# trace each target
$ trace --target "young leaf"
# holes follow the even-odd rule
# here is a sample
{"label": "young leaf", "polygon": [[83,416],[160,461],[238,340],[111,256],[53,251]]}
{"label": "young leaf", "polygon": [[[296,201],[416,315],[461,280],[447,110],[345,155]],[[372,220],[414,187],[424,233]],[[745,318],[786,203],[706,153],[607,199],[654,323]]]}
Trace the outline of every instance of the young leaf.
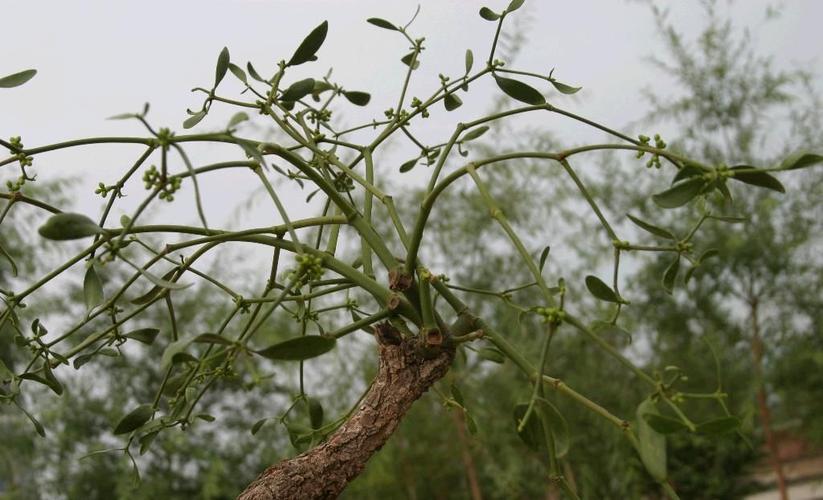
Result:
{"label": "young leaf", "polygon": [[29,69],[13,74],[0,78],[0,88],[11,88],[19,86],[24,84],[34,77],[38,71],[34,69]]}
{"label": "young leaf", "polygon": [[205,117],[207,113],[205,110],[201,110],[188,118],[183,122],[183,126],[186,130],[192,128],[198,124]]}
{"label": "young leaf", "polygon": [[590,293],[597,298],[604,301],[616,303],[621,303],[622,301],[614,291],[600,279],[592,275],[588,275],[585,279],[586,286]]}
{"label": "young leaf", "polygon": [[328,30],[328,22],[324,21],[311,32],[301,43],[287,64],[289,66],[293,66],[316,60],[316,53],[322,45],[326,37]]}
{"label": "young leaf", "polygon": [[479,12],[480,16],[484,19],[488,21],[494,21],[499,20],[501,16],[490,9],[486,7],[482,7]]}
{"label": "young leaf", "polygon": [[250,76],[256,80],[262,83],[269,83],[268,81],[261,77],[251,63],[252,62],[247,62],[247,70]]}
{"label": "young leaf", "polygon": [[[160,286],[155,286],[148,291],[148,292],[141,296],[131,301],[132,304],[138,305],[142,305],[148,303],[156,298],[165,288]],[[176,269],[172,269],[172,270],[166,273],[161,279],[165,281],[170,280],[176,272]]]}
{"label": "young leaf", "polygon": [[554,80],[550,80],[551,84],[560,92],[567,95],[571,95],[576,93],[582,89],[582,87],[574,87]]}
{"label": "young leaf", "polygon": [[673,179],[671,183],[673,185],[682,180],[693,177],[703,175],[704,172],[700,169],[691,165],[685,165],[683,168],[679,169],[677,173]]}
{"label": "young leaf", "polygon": [[44,428],[40,422],[30,413],[26,410],[15,400],[13,400],[15,404],[26,416],[33,424],[38,435],[44,438],[46,434]]}
{"label": "young leaf", "polygon": [[154,407],[150,404],[142,404],[123,417],[118,423],[113,431],[115,435],[117,435],[129,433],[137,429],[150,420],[154,413]]}
{"label": "young leaf", "polygon": [[[415,52],[410,52],[401,58],[401,62],[402,62],[406,65],[411,67],[416,70],[420,66],[419,53],[415,59]],[[414,60],[414,64],[412,67],[412,60]]]}
{"label": "young leaf", "polygon": [[486,347],[478,350],[477,353],[479,357],[487,361],[499,364],[503,364],[505,361],[505,357],[502,352],[495,348],[491,347]]}
{"label": "young leaf", "polygon": [[309,397],[307,400],[308,411],[311,425],[312,429],[319,429],[323,425],[324,413],[323,407],[317,399]]}
{"label": "young leaf", "polygon": [[400,167],[399,170],[402,174],[403,173],[407,172],[414,168],[417,165],[418,159],[416,158],[403,163]]}
{"label": "young leaf", "polygon": [[697,425],[697,432],[704,434],[721,434],[731,432],[737,430],[740,426],[741,422],[739,418],[734,416],[727,416],[707,421]]}
{"label": "young leaf", "polygon": [[457,96],[453,94],[446,94],[444,101],[444,106],[447,111],[451,111],[458,108],[463,104],[461,99]]}
{"label": "young leaf", "polygon": [[676,240],[676,237],[672,233],[665,229],[661,228],[649,223],[635,217],[630,214],[627,214],[627,217],[635,224],[641,228],[652,234],[665,238],[672,240]]}
{"label": "young leaf", "polygon": [[268,347],[254,352],[266,358],[276,360],[305,360],[319,356],[329,351],[335,347],[336,341],[333,337],[309,336],[298,337],[274,344]]}
{"label": "young leaf", "polygon": [[134,264],[127,260],[123,259],[125,262],[154,284],[159,287],[171,290],[179,290],[184,289],[192,285],[192,283],[182,283],[174,282],[158,277],[152,273]]}
{"label": "young leaf", "polygon": [[691,178],[683,182],[681,182],[662,192],[652,196],[653,201],[662,208],[675,208],[686,204],[699,194],[704,186],[704,182],[702,178]]}
{"label": "young leaf", "polygon": [[250,431],[252,435],[256,435],[256,434],[268,420],[268,418],[264,418],[255,422],[252,427]]}
{"label": "young leaf", "polygon": [[[536,398],[535,403],[535,409],[522,431],[518,432],[521,439],[534,451],[546,451],[546,441],[544,433],[544,422],[554,438],[556,456],[561,457],[567,453],[569,448],[569,439],[568,424],[560,412],[549,402],[542,398]],[[515,406],[514,413],[515,424],[518,429],[528,407],[528,403],[522,403]]]}
{"label": "young leaf", "polygon": [[459,388],[456,384],[452,383],[450,387],[450,391],[453,399],[462,407],[465,407],[465,401],[462,393]]}
{"label": "young leaf", "polygon": [[399,31],[398,27],[392,23],[386,20],[379,18],[368,18],[367,22],[378,27],[389,30]]}
{"label": "young leaf", "polygon": [[181,353],[192,343],[193,339],[192,337],[185,337],[169,344],[164,351],[161,358],[161,367],[166,368],[173,364],[177,355]]}
{"label": "young leaf", "polygon": [[54,392],[59,395],[61,395],[63,391],[62,385],[54,377],[52,372],[51,378],[37,374],[38,373],[27,372],[29,373],[24,373],[19,376],[20,379],[29,380],[42,384],[50,388]]}
{"label": "young leaf", "polygon": [[764,171],[750,172],[734,172],[734,171],[742,169],[750,169],[754,167],[743,165],[731,167],[731,169],[734,173],[733,179],[737,180],[744,183],[773,190],[781,193],[785,193],[785,189],[778,179]]}
{"label": "young leaf", "polygon": [[658,414],[654,404],[650,399],[645,399],[638,407],[636,413],[636,417],[638,444],[638,451],[642,462],[651,476],[656,480],[661,481],[665,479],[667,475],[666,452],[666,445],[665,436],[656,431],[646,420],[646,415],[651,414]]}
{"label": "young leaf", "polygon": [[232,129],[241,123],[250,119],[247,113],[241,111],[234,114],[229,121],[227,125],[227,129]]}
{"label": "young leaf", "polygon": [[212,333],[206,333],[198,335],[194,338],[193,342],[199,343],[203,343],[225,345],[233,345],[234,341],[223,336]]}
{"label": "young leaf", "polygon": [[371,95],[365,92],[357,91],[344,91],[343,94],[346,99],[353,104],[360,106],[366,106],[370,101]]}
{"label": "young leaf", "polygon": [[38,233],[45,238],[53,240],[68,240],[77,239],[104,233],[103,229],[99,227],[96,223],[84,215],[75,213],[60,213],[51,216],[44,225],[38,229]]}
{"label": "young leaf", "polygon": [[782,162],[778,168],[781,170],[791,170],[810,167],[811,166],[819,163],[823,163],[823,155],[813,153],[806,151],[799,151],[789,156]]}
{"label": "young leaf", "polygon": [[95,269],[94,265],[90,265],[85,274],[83,286],[85,304],[88,312],[89,312],[104,301],[104,295],[102,283]]}
{"label": "young leaf", "polygon": [[466,74],[468,74],[471,70],[473,66],[473,52],[469,49],[466,50],[465,59],[465,66]]}
{"label": "young leaf", "polygon": [[511,2],[510,3],[506,9],[507,12],[513,12],[520,8],[524,3],[525,0],[511,0]]}
{"label": "young leaf", "polygon": [[620,326],[604,321],[594,321],[590,327],[593,332],[602,337],[609,339],[610,342],[614,342],[613,337],[621,337],[628,340],[628,344],[631,344],[633,340],[632,334]]}
{"label": "young leaf", "polygon": [[499,88],[507,95],[519,101],[533,105],[541,105],[546,103],[545,97],[536,89],[524,83],[517,80],[506,78],[494,75],[495,80]]}
{"label": "young leaf", "polygon": [[315,80],[311,78],[307,78],[296,82],[289,86],[280,96],[280,100],[285,101],[290,101],[292,102],[301,99],[312,92],[314,88]]}
{"label": "young leaf", "polygon": [[247,78],[246,74],[244,70],[238,66],[232,63],[229,64],[229,69],[239,80],[245,84],[248,84]]}
{"label": "young leaf", "polygon": [[662,284],[667,293],[672,294],[673,289],[677,275],[679,271],[680,261],[680,254],[675,259],[667,268],[664,273],[662,280]]}
{"label": "young leaf", "polygon": [[230,56],[229,51],[225,46],[219,54],[216,66],[215,75],[215,80],[214,87],[217,87],[224,77],[229,67],[230,60]]}
{"label": "young leaf", "polygon": [[661,434],[669,434],[688,429],[688,426],[678,419],[660,415],[655,413],[645,413],[643,416],[648,424],[657,432]]}
{"label": "young leaf", "polygon": [[139,454],[142,456],[149,450],[151,445],[156,437],[161,431],[157,430],[148,433],[144,435],[138,440],[140,445],[139,450]]}
{"label": "young leaf", "polygon": [[142,343],[150,345],[154,342],[159,333],[159,329],[153,328],[142,328],[129,332],[122,336],[133,339]]}
{"label": "young leaf", "polygon": [[484,134],[489,130],[489,126],[481,126],[468,131],[459,142],[468,142],[476,139],[480,137]]}
{"label": "young leaf", "polygon": [[550,250],[550,246],[547,245],[541,253],[539,261],[539,265],[538,267],[541,272],[549,255]]}

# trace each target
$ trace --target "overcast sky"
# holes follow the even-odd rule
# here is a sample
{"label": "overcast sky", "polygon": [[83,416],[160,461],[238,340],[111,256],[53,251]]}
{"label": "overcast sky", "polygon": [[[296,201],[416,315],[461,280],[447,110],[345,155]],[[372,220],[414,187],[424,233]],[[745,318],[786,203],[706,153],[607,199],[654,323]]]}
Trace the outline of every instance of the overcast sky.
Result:
{"label": "overcast sky", "polygon": [[[347,108],[345,118],[350,124],[381,117],[381,111],[395,103],[405,67],[397,60],[407,51],[407,44],[399,35],[367,25],[365,18],[382,17],[399,24],[406,23],[420,3],[421,11],[410,32],[426,38],[426,50],[412,95],[429,95],[437,82],[437,73],[458,74],[462,69],[465,49],[473,49],[479,62],[488,49],[495,25],[476,15],[481,4],[500,11],[509,1],[492,0],[482,3],[465,0],[380,1],[308,0],[146,0],[129,2],[108,0],[26,0],[7,4],[0,40],[4,49],[0,64],[0,76],[31,67],[39,69],[37,77],[23,87],[0,91],[0,136],[22,135],[26,146],[96,135],[144,135],[137,122],[105,121],[106,116],[139,110],[147,100],[153,106],[149,118],[157,126],[169,126],[181,133],[186,107],[199,108],[203,98],[190,92],[191,87],[211,85],[217,53],[226,45],[239,66],[251,60],[262,73],[269,75],[278,60],[288,58],[305,35],[325,18],[329,21],[329,33],[318,62],[301,66],[292,77],[321,76],[332,66],[336,80],[349,88],[372,92],[374,105],[363,114]],[[585,87],[578,97],[551,101],[618,128],[645,113],[639,90],[650,85],[669,85],[643,60],[661,46],[647,6],[637,2],[597,0],[566,2],[528,0],[517,16],[531,18],[524,25],[530,42],[516,61],[516,67],[546,72],[552,67],[560,80]],[[820,33],[823,1],[794,0],[787,2],[779,20],[759,29],[758,46],[775,56],[779,65],[798,64],[813,70],[823,67],[823,37]],[[113,182],[140,152],[132,146],[98,146],[71,153],[49,155],[35,161],[39,175],[83,173],[88,194],[99,181]],[[482,115],[496,89],[482,87],[463,99],[467,105],[447,118],[426,121],[420,133],[434,138],[451,132],[455,122]],[[698,1],[672,2],[672,18],[684,33],[698,33],[704,23]],[[738,25],[761,28],[767,7],[775,2],[747,0],[732,4]],[[252,180],[206,183],[205,190],[227,190],[239,200],[252,187]],[[195,130],[219,130],[234,110],[217,107]],[[241,88],[228,75],[220,93],[234,97]],[[565,130],[567,142],[579,142],[589,137],[579,128]],[[207,163],[225,153],[207,151],[198,163]],[[226,204],[208,209],[218,215]],[[186,214],[194,221],[193,209]]]}

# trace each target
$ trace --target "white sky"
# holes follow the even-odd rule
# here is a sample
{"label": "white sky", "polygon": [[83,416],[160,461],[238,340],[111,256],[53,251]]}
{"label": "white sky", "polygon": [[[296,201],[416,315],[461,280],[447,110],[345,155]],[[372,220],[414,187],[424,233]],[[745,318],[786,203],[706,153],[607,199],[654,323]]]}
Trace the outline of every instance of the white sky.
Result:
{"label": "white sky", "polygon": [[[381,117],[381,111],[395,103],[405,67],[397,59],[407,51],[407,44],[399,35],[364,23],[367,17],[382,17],[399,24],[409,19],[418,1],[270,0],[152,0],[132,1],[2,0],[6,5],[0,41],[5,50],[0,60],[0,76],[33,67],[40,73],[24,87],[0,91],[0,136],[22,135],[27,147],[68,139],[98,135],[145,135],[136,121],[105,121],[110,115],[141,110],[143,102],[151,102],[150,121],[157,126],[169,126],[181,133],[186,107],[199,108],[202,94],[190,94],[192,86],[211,86],[217,54],[225,44],[240,67],[250,60],[267,77],[277,60],[288,58],[305,35],[323,19],[329,19],[330,31],[318,62],[301,66],[292,77],[321,76],[333,64],[335,79],[349,88],[372,92],[374,106],[365,114],[346,107],[345,119],[350,124]],[[529,40],[515,67],[545,72],[554,67],[559,80],[585,87],[578,98],[549,95],[552,102],[618,128],[645,113],[639,90],[649,85],[669,85],[643,60],[660,45],[647,7],[639,3],[609,0],[580,0],[572,2],[528,0],[517,16],[531,16]],[[476,15],[481,4],[500,11],[509,1],[421,0],[421,12],[411,30],[417,36],[426,36],[427,47],[412,95],[428,95],[437,83],[436,73],[457,74],[462,71],[465,48],[474,49],[478,65],[487,52],[495,25]],[[778,64],[800,64],[813,70],[821,66],[823,1],[794,0],[786,3],[783,16],[760,31],[759,45],[776,56]],[[83,173],[86,200],[76,208],[93,215],[101,200],[90,195],[98,181],[113,182],[141,152],[132,146],[94,146],[72,153],[48,155],[34,161],[38,175]],[[438,115],[416,127],[424,137],[442,138],[451,132],[455,123],[482,114],[497,89],[477,85],[458,112]],[[223,195],[220,200],[242,199],[257,184],[250,176],[203,182],[206,195]],[[672,17],[684,32],[698,33],[703,24],[698,1],[672,2]],[[733,4],[739,26],[761,26],[767,6],[775,2],[747,0]],[[565,142],[574,143],[601,136],[575,127],[565,128],[555,116],[547,126],[559,130]],[[207,131],[221,128],[234,110],[213,106],[213,112],[194,130]],[[220,90],[223,95],[236,98],[240,88],[229,73]],[[224,153],[210,150],[194,155],[198,164],[213,162]],[[228,202],[208,207],[209,214],[219,222]],[[385,159],[394,170],[408,155]],[[195,222],[193,204],[187,204],[184,216]]]}

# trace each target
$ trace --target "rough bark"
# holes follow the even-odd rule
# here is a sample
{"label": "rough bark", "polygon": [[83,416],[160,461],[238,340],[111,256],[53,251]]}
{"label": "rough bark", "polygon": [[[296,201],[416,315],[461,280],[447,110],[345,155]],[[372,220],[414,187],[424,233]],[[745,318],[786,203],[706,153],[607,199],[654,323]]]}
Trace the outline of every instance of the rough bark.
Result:
{"label": "rough bark", "polygon": [[380,335],[375,335],[378,340],[379,368],[373,384],[352,415],[327,441],[304,453],[271,466],[265,471],[240,494],[238,500],[323,499],[336,498],[353,478],[361,472],[369,458],[385,444],[413,403],[447,372],[453,359],[454,352],[452,348],[429,347],[424,349],[417,340]]}

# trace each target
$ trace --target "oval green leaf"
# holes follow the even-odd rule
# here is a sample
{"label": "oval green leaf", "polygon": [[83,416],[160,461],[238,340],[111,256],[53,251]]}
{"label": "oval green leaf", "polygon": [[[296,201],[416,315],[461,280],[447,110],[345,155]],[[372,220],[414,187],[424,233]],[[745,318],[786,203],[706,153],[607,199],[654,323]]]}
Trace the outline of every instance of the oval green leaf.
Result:
{"label": "oval green leaf", "polygon": [[494,21],[499,20],[501,16],[490,9],[486,7],[482,7],[479,12],[480,16],[484,19],[488,21]]}
{"label": "oval green leaf", "polygon": [[47,220],[45,224],[38,229],[38,233],[45,238],[53,240],[68,240],[77,239],[103,233],[104,231],[93,221],[85,215],[74,213],[60,213],[52,216]]}
{"label": "oval green leaf", "polygon": [[301,43],[287,64],[291,66],[302,64],[316,59],[315,55],[322,45],[327,35],[328,29],[328,22],[324,21],[311,32]]}
{"label": "oval green leaf", "polygon": [[225,46],[219,54],[216,66],[215,75],[215,80],[214,87],[216,88],[225,76],[226,73],[229,67],[230,59],[229,50]]}
{"label": "oval green leaf", "polygon": [[582,89],[582,87],[574,87],[554,80],[550,80],[551,84],[555,87],[555,89],[562,93],[562,94],[571,95],[576,93]]}
{"label": "oval green leaf", "polygon": [[691,165],[685,165],[683,168],[679,169],[677,173],[673,179],[671,184],[673,185],[682,180],[693,177],[703,175],[703,170]]}
{"label": "oval green leaf", "polygon": [[204,333],[206,334],[201,334],[195,337],[193,341],[197,343],[203,343],[225,345],[234,345],[235,342],[223,336],[212,333]]}
{"label": "oval green leaf", "polygon": [[679,271],[680,263],[680,255],[678,254],[674,261],[672,261],[665,271],[662,278],[662,284],[667,293],[672,294],[673,289],[677,275]]}
{"label": "oval green leaf", "polygon": [[399,170],[402,174],[403,173],[407,172],[414,168],[417,165],[418,159],[416,158],[403,163],[400,167]]}
{"label": "oval green leaf", "polygon": [[702,178],[691,178],[683,182],[681,182],[662,192],[652,196],[653,201],[659,206],[663,208],[676,208],[686,204],[699,194],[704,186],[704,182]]}
{"label": "oval green leaf", "polygon": [[809,167],[819,163],[823,163],[823,155],[813,153],[806,151],[799,151],[792,154],[783,161],[778,168],[781,170],[791,170]]}
{"label": "oval green leaf", "polygon": [[779,180],[768,173],[764,171],[750,172],[736,172],[737,170],[754,168],[749,166],[742,165],[733,167],[731,169],[734,174],[733,179],[748,184],[773,190],[781,193],[785,193],[785,188]]}
{"label": "oval green leaf", "polygon": [[247,77],[245,71],[241,68],[233,63],[229,63],[228,69],[243,83],[247,85]]}
{"label": "oval green leaf", "polygon": [[658,415],[657,409],[651,400],[645,399],[638,407],[636,413],[636,419],[638,443],[638,452],[642,462],[651,476],[655,479],[661,481],[665,480],[667,473],[666,441],[664,435],[658,432],[650,425],[646,419],[646,415],[653,414]]}
{"label": "oval green leaf", "polygon": [[95,269],[94,265],[90,265],[86,272],[84,279],[83,287],[85,304],[88,312],[89,312],[104,301],[104,295],[102,283]]}
{"label": "oval green leaf", "polygon": [[656,226],[650,223],[644,221],[631,215],[632,214],[627,214],[627,217],[636,225],[648,232],[657,236],[672,240],[676,240],[676,237],[672,233],[665,229]]}
{"label": "oval green leaf", "polygon": [[494,363],[501,364],[505,363],[505,357],[502,352],[495,348],[489,347],[478,349],[477,353],[480,358]]}
{"label": "oval green leaf", "polygon": [[740,418],[733,416],[727,416],[707,421],[697,425],[697,432],[705,434],[721,434],[731,432],[737,430],[741,424]]}
{"label": "oval green leaf", "polygon": [[398,27],[392,23],[386,20],[379,18],[368,18],[367,22],[378,27],[389,30],[399,31]]}
{"label": "oval green leaf", "polygon": [[495,80],[499,88],[507,95],[521,102],[533,105],[541,105],[546,103],[545,97],[536,89],[520,81],[495,75]]}
{"label": "oval green leaf", "polygon": [[343,94],[346,99],[353,104],[360,106],[366,106],[370,102],[371,96],[369,93],[358,91],[344,91]]}
{"label": "oval green leaf", "polygon": [[471,70],[473,66],[474,57],[473,56],[473,52],[469,49],[467,49],[465,55],[465,71],[467,75]]}
{"label": "oval green leaf", "polygon": [[453,94],[446,94],[444,98],[444,105],[446,110],[451,111],[458,108],[463,104],[461,99],[457,96]]}
{"label": "oval green leaf", "polygon": [[[403,62],[406,66],[410,66],[415,70],[420,66],[419,53],[416,58],[414,52],[410,52],[401,58],[401,62]],[[415,63],[412,65],[412,61]]]}
{"label": "oval green leaf", "polygon": [[643,416],[647,423],[657,432],[661,434],[670,434],[684,430],[688,430],[688,426],[678,419],[661,415],[654,413],[645,413]]}
{"label": "oval green leaf", "polygon": [[588,275],[585,279],[586,286],[590,293],[597,298],[604,301],[616,303],[621,303],[622,301],[618,295],[605,283],[594,275]]}
{"label": "oval green leaf", "polygon": [[198,124],[205,117],[207,113],[205,110],[202,110],[192,115],[183,122],[183,126],[186,130],[192,128]]}
{"label": "oval green leaf", "polygon": [[271,360],[291,360],[298,361],[313,358],[321,355],[333,349],[336,344],[335,338],[312,335],[310,336],[298,337],[274,344],[268,347],[254,352],[259,355]]}
{"label": "oval green leaf", "polygon": [[159,333],[159,329],[153,328],[141,328],[127,333],[123,336],[140,342],[145,344],[150,345],[154,342],[157,337]]}
{"label": "oval green leaf", "polygon": [[137,429],[150,420],[155,410],[151,404],[142,404],[123,417],[118,423],[113,431],[115,435],[117,435],[129,433]]}
{"label": "oval green leaf", "polygon": [[0,88],[13,88],[24,84],[33,78],[38,71],[34,69],[29,69],[0,78]]}
{"label": "oval green leaf", "polygon": [[296,101],[312,93],[315,84],[315,80],[311,78],[307,78],[296,82],[291,85],[281,94],[279,99],[283,101]]}
{"label": "oval green leaf", "polygon": [[323,408],[321,404],[317,399],[309,397],[307,400],[308,411],[311,425],[312,429],[318,429],[323,426],[324,412]]}
{"label": "oval green leaf", "polygon": [[480,137],[484,134],[489,130],[489,126],[481,126],[471,130],[464,135],[460,142],[468,142],[476,139]]}

